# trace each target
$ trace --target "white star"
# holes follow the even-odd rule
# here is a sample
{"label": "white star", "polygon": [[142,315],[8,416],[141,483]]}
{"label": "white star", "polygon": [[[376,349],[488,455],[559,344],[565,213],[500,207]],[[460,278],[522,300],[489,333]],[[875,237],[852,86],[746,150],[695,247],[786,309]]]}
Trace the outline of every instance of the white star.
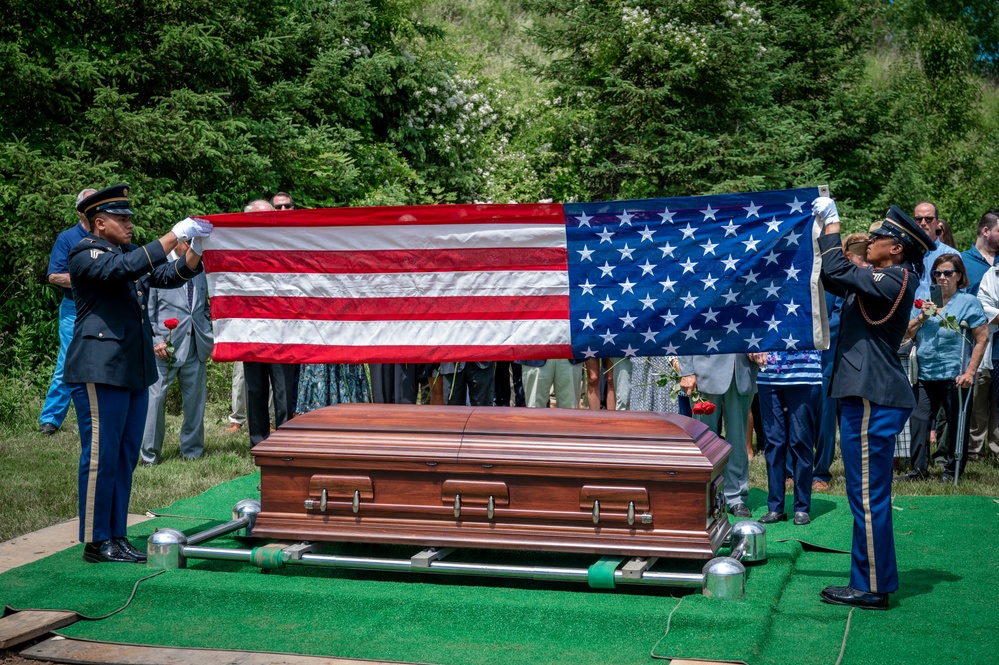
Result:
{"label": "white star", "polygon": [[620,221],[620,225],[623,226],[626,224],[631,227],[631,220],[634,216],[625,211],[621,214],[617,216]]}
{"label": "white star", "polygon": [[706,318],[706,322],[711,321],[717,323],[717,318],[718,312],[714,311],[712,307],[700,314]]}
{"label": "white star", "polygon": [[639,233],[642,237],[642,241],[652,241],[652,237],[656,231],[651,231],[647,225],[644,230]]}
{"label": "white star", "polygon": [[645,299],[639,300],[643,305],[643,309],[654,309],[655,299],[651,297],[651,294],[647,294]]}
{"label": "white star", "polygon": [[746,316],[754,315],[758,316],[757,310],[761,307],[759,305],[755,305],[754,301],[751,300],[749,305],[743,307],[747,312]]}
{"label": "white star", "polygon": [[711,350],[717,351],[720,340],[718,341],[714,340],[712,336],[705,344],[706,346],[706,351],[713,351]]}
{"label": "white star", "polygon": [[790,302],[784,305],[786,307],[788,315],[796,315],[796,310],[801,306],[794,303],[793,298]]}
{"label": "white star", "polygon": [[760,274],[752,270],[740,278],[747,281],[747,283],[757,283],[757,278]]}
{"label": "white star", "polygon": [[678,355],[678,347],[670,343],[663,347],[665,355]]}
{"label": "white star", "polygon": [[802,234],[798,233],[795,233],[792,228],[792,231],[785,236],[788,246],[793,245],[798,246]]}
{"label": "white star", "polygon": [[644,275],[648,274],[648,276],[652,274],[655,267],[654,264],[649,263],[647,258],[645,264],[639,266],[642,270]]}
{"label": "white star", "polygon": [[588,347],[583,353],[584,357],[588,359],[597,357],[596,356],[596,351],[594,351]]}
{"label": "white star", "polygon": [[622,289],[622,295],[626,292],[634,293],[633,288],[636,284],[631,282],[630,283],[630,279],[626,278],[625,282],[619,283],[619,285]]}
{"label": "white star", "polygon": [[705,278],[700,280],[704,285],[705,289],[709,289],[716,290],[715,284],[718,280],[718,278],[713,278],[710,274]]}
{"label": "white star", "polygon": [[618,301],[614,300],[610,300],[609,295],[607,295],[604,301],[598,301],[603,307],[602,311],[610,310],[613,311],[613,305]]}
{"label": "white star", "polygon": [[696,302],[697,297],[692,295],[689,291],[686,297],[679,298],[685,303],[684,308],[693,307]]}
{"label": "white star", "polygon": [[758,212],[762,206],[757,206],[751,201],[749,206],[742,208],[747,211],[747,219],[751,216],[755,216],[759,218]]}
{"label": "white star", "polygon": [[747,251],[757,251],[757,244],[761,241],[755,240],[753,236],[751,235],[748,241],[740,241],[746,245]]}
{"label": "white star", "polygon": [[588,250],[588,248],[585,244],[583,250],[577,250],[581,255],[580,261],[592,261],[591,255],[594,253],[594,250]]}
{"label": "white star", "polygon": [[805,202],[799,202],[795,196],[794,203],[787,203],[790,207],[790,213],[799,212],[803,212],[802,207]]}
{"label": "white star", "polygon": [[736,301],[738,297],[739,293],[735,292],[730,288],[729,288],[728,292],[722,295],[726,299],[726,304],[730,304]]}
{"label": "white star", "polygon": [[688,256],[687,261],[679,264],[684,268],[683,274],[689,272],[694,273],[694,268],[698,263],[691,261]]}
{"label": "white star", "polygon": [[735,270],[738,260],[733,258],[731,254],[730,254],[727,259],[722,259],[722,262],[725,266],[725,270]]}
{"label": "white star", "polygon": [[780,287],[776,285],[776,282],[772,282],[769,287],[764,287],[764,289],[768,294],[769,297],[774,298],[779,297]]}
{"label": "white star", "polygon": [[719,211],[716,209],[712,209],[709,203],[707,208],[701,211],[704,217],[704,221],[711,219],[717,221],[715,214]]}
{"label": "white star", "polygon": [[789,334],[788,338],[783,338],[783,340],[786,344],[787,349],[796,349],[796,344],[799,340],[795,339]]}
{"label": "white star", "polygon": [[770,222],[766,222],[767,228],[768,226],[767,232],[779,232],[779,226],[780,224],[775,215]]}
{"label": "white star", "polygon": [[584,226],[589,227],[591,226],[589,222],[593,217],[589,216],[584,212],[579,215],[579,228]]}
{"label": "white star", "polygon": [[721,227],[726,230],[725,237],[728,237],[729,235],[736,236],[736,230],[742,225],[735,225],[731,219],[728,224]]}
{"label": "white star", "polygon": [[793,280],[797,281],[797,276],[800,270],[796,268],[792,265],[790,268],[785,269],[785,271],[789,280]]}
{"label": "white star", "polygon": [[626,328],[629,327],[634,328],[634,321],[638,318],[631,315],[628,311],[624,317],[619,317],[622,322],[622,328]]}
{"label": "white star", "polygon": [[659,282],[663,287],[664,291],[673,291],[673,287],[677,282],[668,277],[667,277],[665,281]]}
{"label": "white star", "polygon": [[746,338],[745,340],[748,344],[748,348],[759,348],[759,342],[762,341],[762,338],[758,338],[752,333],[750,338]]}
{"label": "white star", "polygon": [[714,251],[718,244],[715,244],[708,240],[709,241],[701,245],[701,247],[704,251],[704,256],[710,254],[714,255]]}
{"label": "white star", "polygon": [[661,316],[664,321],[664,326],[669,325],[675,325],[675,321],[678,317],[678,315],[674,315],[671,310],[667,310],[666,314]]}
{"label": "white star", "polygon": [[663,254],[663,259],[667,256],[673,256],[673,252],[676,248],[672,246],[667,242],[664,246],[660,247]]}
{"label": "white star", "polygon": [[657,334],[657,332],[652,331],[650,326],[646,332],[640,334],[644,337],[646,342],[651,343],[655,342],[655,338]]}
{"label": "white star", "polygon": [[688,222],[687,226],[681,230],[683,235],[683,239],[693,238],[694,234],[697,230],[697,229],[691,226],[689,222]]}
{"label": "white star", "polygon": [[778,326],[780,325],[781,321],[776,320],[775,316],[772,316],[771,319],[765,322],[768,326],[768,330],[772,331],[776,331]]}
{"label": "white star", "polygon": [[688,329],[681,331],[685,336],[685,339],[689,340],[690,339],[696,339],[696,335],[701,331],[691,328],[693,327],[689,325]]}
{"label": "white star", "polygon": [[595,285],[590,283],[587,277],[587,281],[579,285],[582,289],[582,294],[585,295],[587,294],[594,295],[593,290]]}
{"label": "white star", "polygon": [[623,349],[624,357],[636,357],[637,349],[632,348],[630,343],[627,348]]}
{"label": "white star", "polygon": [[612,243],[611,238],[615,233],[608,231],[605,226],[603,231],[596,235],[601,238],[601,244],[604,242]]}
{"label": "white star", "polygon": [[613,342],[614,338],[616,338],[617,334],[612,334],[608,328],[607,333],[597,336],[603,339],[605,345]]}
{"label": "white star", "polygon": [[592,324],[598,319],[590,317],[587,312],[586,318],[579,320],[583,325],[582,329],[584,330],[588,328],[594,329]]}
{"label": "white star", "polygon": [[727,334],[736,333],[739,328],[739,324],[735,323],[734,319],[730,319],[730,323],[723,326],[728,332]]}
{"label": "white star", "polygon": [[631,249],[627,243],[625,246],[617,250],[621,253],[621,259],[623,260],[626,258],[631,259],[632,255],[635,250]]}
{"label": "white star", "polygon": [[775,251],[771,250],[771,252],[763,258],[767,261],[767,265],[778,262],[778,255]]}
{"label": "white star", "polygon": [[599,269],[602,273],[601,277],[611,276],[615,266],[611,266],[606,260],[604,266],[600,266]]}
{"label": "white star", "polygon": [[661,223],[670,222],[672,225],[673,221],[673,217],[676,213],[670,212],[667,207],[662,213],[659,213],[662,219]]}

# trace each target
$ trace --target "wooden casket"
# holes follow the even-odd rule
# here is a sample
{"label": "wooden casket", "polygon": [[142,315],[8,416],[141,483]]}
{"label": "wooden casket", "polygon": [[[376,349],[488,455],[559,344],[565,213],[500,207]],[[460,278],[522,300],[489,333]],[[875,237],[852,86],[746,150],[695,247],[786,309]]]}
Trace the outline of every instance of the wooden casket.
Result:
{"label": "wooden casket", "polygon": [[325,408],[293,418],[250,451],[261,470],[261,507],[252,535],[266,538],[587,553],[707,559],[713,557],[729,530],[722,488],[722,472],[730,451],[730,445],[696,420],[665,413],[581,410],[348,404]]}

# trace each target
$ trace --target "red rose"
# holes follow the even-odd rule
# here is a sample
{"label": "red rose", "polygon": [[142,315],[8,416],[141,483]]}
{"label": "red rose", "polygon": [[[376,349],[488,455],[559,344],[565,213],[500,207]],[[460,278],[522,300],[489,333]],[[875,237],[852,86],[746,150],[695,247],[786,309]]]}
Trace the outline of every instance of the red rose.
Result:
{"label": "red rose", "polygon": [[172,330],[176,328],[179,324],[179,319],[175,318],[171,318],[164,321],[163,324],[167,329]]}
{"label": "red rose", "polygon": [[693,405],[692,412],[696,415],[709,415],[715,413],[716,407],[711,401],[698,401]]}
{"label": "red rose", "polygon": [[922,309],[924,302],[922,299],[916,299],[913,304],[914,308],[918,309]]}

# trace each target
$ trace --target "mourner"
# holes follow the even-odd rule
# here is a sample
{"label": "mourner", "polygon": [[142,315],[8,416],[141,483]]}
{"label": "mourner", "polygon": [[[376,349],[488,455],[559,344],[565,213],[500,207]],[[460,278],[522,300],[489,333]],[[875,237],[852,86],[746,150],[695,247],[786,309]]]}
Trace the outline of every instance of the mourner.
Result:
{"label": "mourner", "polygon": [[900,208],[892,205],[884,220],[872,225],[865,257],[871,268],[860,267],[849,261],[842,250],[839,219],[835,204],[829,197],[819,197],[813,204],[813,215],[825,226],[818,242],[822,256],[822,278],[826,290],[846,298],[842,309],[839,339],[829,394],[841,401],[840,437],[848,500],[854,519],[850,586],[828,586],[819,594],[825,602],[869,609],[888,609],[889,595],[899,589],[892,525],[891,491],[895,438],[916,405],[912,389],[896,354],[906,330],[920,277],[923,255],[936,245]]}
{"label": "mourner", "polygon": [[[166,235],[143,246],[132,245],[133,225],[128,186],[123,184],[103,189],[81,200],[76,209],[88,218],[92,231],[70,251],[68,264],[77,311],[73,337],[68,350],[64,378],[75,404],[82,446],[79,468],[79,539],[86,544],[82,558],[88,562],[142,562],[147,557],[126,539],[127,516],[133,474],[139,455],[148,403],[148,387],[158,378],[146,305],[150,287],[177,288],[200,272],[201,239],[211,232],[210,222],[188,218],[175,225]],[[167,263],[167,256],[181,240],[194,239],[184,256]]]}

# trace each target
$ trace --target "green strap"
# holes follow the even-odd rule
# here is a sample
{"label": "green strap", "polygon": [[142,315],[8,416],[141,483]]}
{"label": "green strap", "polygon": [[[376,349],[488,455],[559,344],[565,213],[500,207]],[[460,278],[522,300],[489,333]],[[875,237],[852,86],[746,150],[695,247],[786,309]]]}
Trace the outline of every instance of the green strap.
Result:
{"label": "green strap", "polygon": [[273,544],[254,548],[251,550],[251,563],[255,566],[266,570],[284,568],[284,561],[282,552],[286,545],[282,544]]}
{"label": "green strap", "polygon": [[587,578],[588,584],[591,588],[615,589],[615,570],[625,561],[625,557],[621,557],[605,556],[588,568]]}

